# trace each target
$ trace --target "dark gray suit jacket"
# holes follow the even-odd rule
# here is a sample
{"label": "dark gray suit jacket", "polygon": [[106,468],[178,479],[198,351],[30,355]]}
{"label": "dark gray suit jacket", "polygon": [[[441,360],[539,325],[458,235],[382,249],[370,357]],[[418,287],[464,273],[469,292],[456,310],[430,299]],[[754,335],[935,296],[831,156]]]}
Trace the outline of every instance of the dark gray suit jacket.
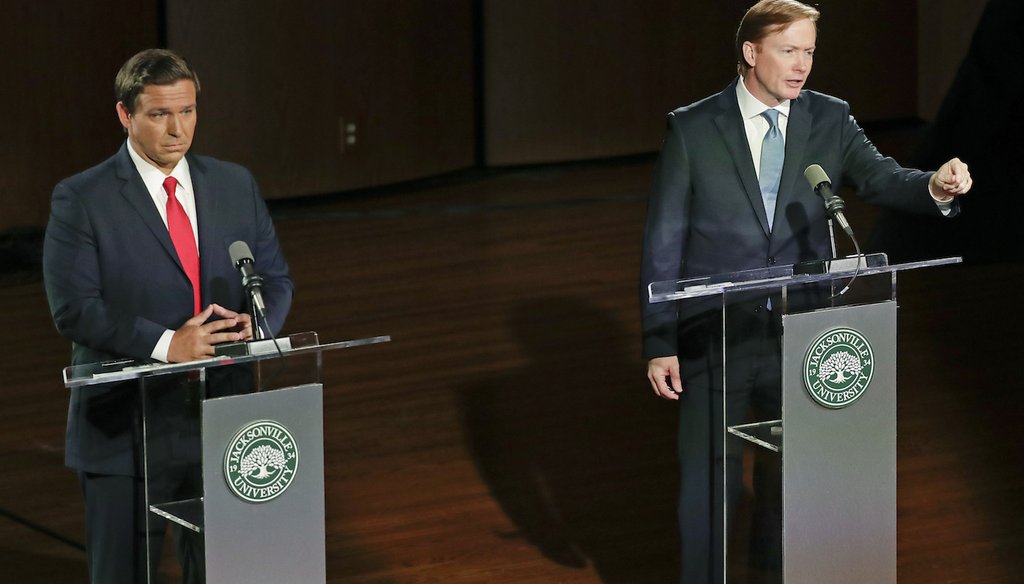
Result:
{"label": "dark gray suit jacket", "polygon": [[[47,295],[55,324],[62,335],[72,340],[72,364],[83,364],[118,358],[148,359],[165,329],[175,330],[193,315],[192,289],[178,259],[167,230],[124,145],[116,155],[96,166],[61,182],[55,187],[44,246],[44,276]],[[196,201],[203,306],[214,302],[237,312],[248,312],[241,277],[229,259],[228,246],[235,241],[245,241],[253,252],[257,272],[265,278],[263,290],[270,327],[279,332],[290,307],[294,287],[269,214],[252,174],[238,165],[189,154],[188,160]],[[66,444],[66,464],[75,469],[108,474],[132,474],[138,470],[134,447],[138,410],[136,393],[122,386],[94,386],[71,391]]]}
{"label": "dark gray suit jacket", "polygon": [[649,198],[643,245],[641,280],[644,358],[678,355],[677,334],[679,318],[697,310],[698,302],[649,304],[647,294],[648,283],[828,258],[831,254],[824,204],[801,176],[809,164],[820,164],[838,187],[840,181],[855,188],[860,197],[873,204],[911,212],[942,216],[926,187],[932,173],[901,168],[893,159],[881,156],[852,117],[847,102],[805,89],[792,103],[786,134],[786,153],[772,232],[768,224],[735,92],[737,79],[720,93],[669,113],[667,130]]}

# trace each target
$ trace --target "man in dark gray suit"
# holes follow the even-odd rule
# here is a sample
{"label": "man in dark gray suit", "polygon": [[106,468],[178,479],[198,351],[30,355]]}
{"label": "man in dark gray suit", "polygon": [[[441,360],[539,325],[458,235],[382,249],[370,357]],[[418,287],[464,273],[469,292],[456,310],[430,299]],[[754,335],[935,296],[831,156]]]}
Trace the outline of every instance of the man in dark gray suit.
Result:
{"label": "man in dark gray suit", "polygon": [[[818,10],[794,0],[762,0],[748,10],[737,31],[736,44],[739,78],[720,93],[671,112],[649,202],[644,236],[641,275],[644,356],[648,361],[648,379],[655,395],[680,402],[678,445],[681,468],[679,519],[682,542],[683,583],[722,582],[722,489],[724,468],[728,468],[731,485],[739,486],[740,453],[722,445],[721,321],[717,309],[695,302],[649,304],[646,287],[648,283],[828,258],[831,254],[825,207],[801,175],[807,166],[819,163],[830,177],[855,187],[860,197],[873,204],[922,214],[949,215],[957,213],[956,197],[969,191],[972,181],[966,165],[954,158],[933,173],[901,168],[893,159],[880,156],[851,115],[847,102],[803,88],[812,67]],[[728,307],[727,415],[730,424],[742,423],[749,406],[777,419],[780,407],[779,322],[764,298],[754,298]],[[768,564],[778,563],[777,548],[765,552]],[[730,507],[734,506],[740,491],[729,490]]]}
{"label": "man in dark gray suit", "polygon": [[[246,311],[246,295],[227,251],[231,243],[244,240],[253,252],[256,271],[264,277],[263,292],[270,331],[280,331],[291,304],[293,285],[267,209],[252,174],[240,166],[188,153],[197,121],[198,77],[184,59],[167,50],[146,50],[126,61],[115,80],[117,114],[128,138],[113,157],[56,185],[44,246],[44,277],[50,308],[58,331],[73,342],[72,363],[76,365],[124,358],[182,362],[213,356],[215,344],[252,338],[252,322]],[[133,384],[72,389],[68,418],[65,463],[78,472],[86,504],[86,541],[92,583],[147,582],[145,495],[141,478],[140,402]],[[163,529],[154,534],[154,558],[158,558]],[[184,568],[201,578],[202,565]],[[186,472],[181,480],[196,480]],[[164,485],[171,493],[178,485]]]}

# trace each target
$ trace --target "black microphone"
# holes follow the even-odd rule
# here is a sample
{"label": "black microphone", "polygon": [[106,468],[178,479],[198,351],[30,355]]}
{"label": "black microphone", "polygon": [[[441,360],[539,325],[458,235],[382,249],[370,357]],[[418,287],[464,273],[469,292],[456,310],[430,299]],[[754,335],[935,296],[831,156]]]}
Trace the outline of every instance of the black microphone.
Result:
{"label": "black microphone", "polygon": [[[860,272],[863,261],[861,258],[862,254],[855,236],[843,213],[846,204],[841,198],[834,194],[831,188],[831,180],[821,166],[817,164],[812,164],[805,169],[804,175],[810,186],[824,201],[825,207],[829,216],[834,219],[847,234],[853,243],[856,251],[857,265],[853,276],[842,290],[833,294],[832,299],[841,296],[848,291]],[[832,241],[832,250],[834,257],[836,254],[835,237],[831,237]]]}
{"label": "black microphone", "polygon": [[817,164],[812,164],[805,169],[804,176],[814,191],[823,199],[828,215],[835,220],[848,235],[853,238],[853,232],[843,213],[846,204],[840,197],[834,194],[831,188],[831,180],[821,166]]}
{"label": "black microphone", "polygon": [[[265,306],[262,293],[263,278],[256,272],[253,255],[248,245],[243,241],[236,241],[229,246],[229,254],[233,265],[241,271],[243,286],[250,298],[254,314],[252,319],[254,339],[259,340],[265,339],[268,333],[280,358],[280,365],[276,371],[270,375],[261,379],[257,392],[270,386],[270,381],[287,368],[287,360],[283,358],[283,353],[276,337],[267,322]],[[247,355],[252,354],[246,341],[232,345],[242,345],[241,355]],[[266,327],[265,333],[260,324],[261,320]],[[219,354],[232,355],[229,351]]]}
{"label": "black microphone", "polygon": [[229,246],[229,254],[233,265],[241,271],[243,286],[252,300],[253,310],[262,319],[266,321],[265,306],[262,295],[263,278],[256,273],[253,256],[249,247],[244,241],[236,241]]}

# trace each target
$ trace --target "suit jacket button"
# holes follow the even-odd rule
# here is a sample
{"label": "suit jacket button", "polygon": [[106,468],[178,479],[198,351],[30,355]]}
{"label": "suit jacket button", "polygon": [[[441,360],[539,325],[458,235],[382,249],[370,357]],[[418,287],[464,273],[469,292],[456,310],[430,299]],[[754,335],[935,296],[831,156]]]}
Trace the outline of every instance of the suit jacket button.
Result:
{"label": "suit jacket button", "polygon": [[768,265],[775,265],[777,260],[776,259],[774,256],[770,256],[768,259]]}
{"label": "suit jacket button", "polygon": [[756,305],[754,309],[754,313],[760,313],[762,309],[762,306],[760,305]]}

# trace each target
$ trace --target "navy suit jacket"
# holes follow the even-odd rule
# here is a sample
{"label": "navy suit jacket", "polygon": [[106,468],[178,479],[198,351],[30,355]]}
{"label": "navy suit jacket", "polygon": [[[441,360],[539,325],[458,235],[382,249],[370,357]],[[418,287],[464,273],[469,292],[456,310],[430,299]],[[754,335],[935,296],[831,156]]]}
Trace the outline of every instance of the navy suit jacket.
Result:
{"label": "navy suit jacket", "polygon": [[902,168],[892,159],[880,155],[851,115],[847,102],[805,89],[792,103],[786,133],[785,157],[773,227],[770,231],[735,92],[738,79],[719,94],[671,112],[649,199],[643,245],[641,276],[644,358],[678,355],[678,320],[699,311],[700,302],[649,304],[647,287],[648,283],[830,258],[831,250],[824,204],[803,178],[803,172],[810,164],[819,164],[837,185],[841,182],[855,188],[860,197],[873,204],[911,212],[942,216],[926,187],[932,173]]}
{"label": "navy suit jacket", "polygon": [[[59,183],[54,189],[43,254],[45,286],[53,319],[60,333],[72,341],[72,363],[77,365],[121,358],[148,359],[164,330],[175,330],[193,315],[192,287],[179,261],[166,228],[127,151],[127,143],[113,157],[96,166]],[[214,303],[239,312],[249,312],[240,274],[230,261],[228,246],[235,241],[245,241],[253,252],[256,270],[265,280],[263,291],[270,328],[279,332],[290,307],[294,288],[267,209],[252,173],[238,165],[189,154],[188,161],[195,194],[203,306]],[[66,464],[80,470],[111,474],[131,474],[137,470],[134,429],[138,406],[135,392],[121,385],[72,389],[66,441]]]}

